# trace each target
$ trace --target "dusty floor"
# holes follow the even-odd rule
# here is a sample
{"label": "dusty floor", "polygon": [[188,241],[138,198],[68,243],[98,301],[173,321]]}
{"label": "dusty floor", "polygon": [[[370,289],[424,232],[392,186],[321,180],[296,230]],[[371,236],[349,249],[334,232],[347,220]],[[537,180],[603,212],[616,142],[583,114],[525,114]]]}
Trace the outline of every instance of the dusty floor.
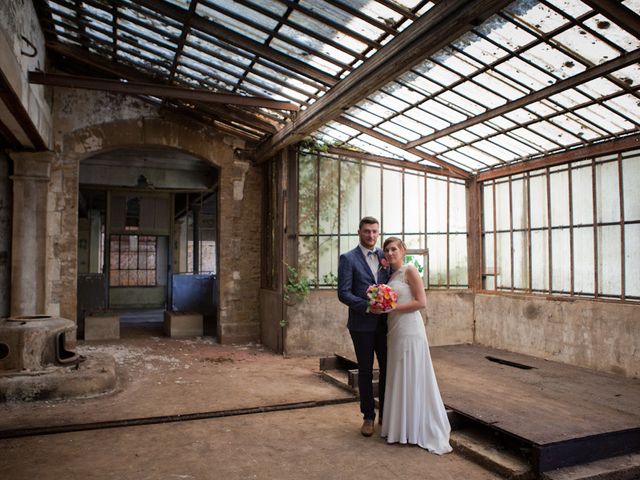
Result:
{"label": "dusty floor", "polygon": [[158,330],[141,329],[123,332],[123,339],[117,342],[79,342],[78,351],[86,356],[94,352],[110,352],[116,359],[119,371],[119,386],[117,392],[101,397],[54,402],[10,403],[0,405],[0,431],[191,413],[213,412],[305,402],[347,401],[343,404],[169,423],[90,430],[48,435],[38,435],[0,440],[0,478],[15,479],[192,479],[299,478],[392,479],[416,478],[485,480],[501,478],[455,453],[440,457],[413,446],[388,445],[377,436],[366,439],[359,434],[360,416],[357,403],[350,401],[350,394],[322,380],[318,374],[319,358],[284,358],[256,346],[220,346],[210,339],[172,340],[161,336]]}

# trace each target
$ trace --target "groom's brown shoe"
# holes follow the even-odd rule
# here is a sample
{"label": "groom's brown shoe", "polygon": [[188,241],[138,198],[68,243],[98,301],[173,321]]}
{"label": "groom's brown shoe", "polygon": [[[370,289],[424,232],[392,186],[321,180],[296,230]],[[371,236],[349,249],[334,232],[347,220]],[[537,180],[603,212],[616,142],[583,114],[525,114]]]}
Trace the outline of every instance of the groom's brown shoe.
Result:
{"label": "groom's brown shoe", "polygon": [[363,424],[361,428],[361,434],[366,437],[369,437],[373,435],[374,431],[374,421],[372,420],[364,420]]}

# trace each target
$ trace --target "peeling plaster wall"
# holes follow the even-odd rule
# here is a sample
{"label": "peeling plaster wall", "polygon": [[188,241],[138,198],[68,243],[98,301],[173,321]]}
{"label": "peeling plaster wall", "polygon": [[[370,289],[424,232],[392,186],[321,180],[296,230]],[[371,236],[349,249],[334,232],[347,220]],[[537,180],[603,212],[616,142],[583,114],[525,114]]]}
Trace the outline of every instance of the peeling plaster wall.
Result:
{"label": "peeling plaster wall", "polygon": [[[285,332],[285,352],[292,355],[329,355],[334,353],[343,354],[354,357],[352,342],[346,327],[348,311],[346,306],[340,303],[334,290],[315,290],[302,302],[288,308],[287,317],[288,321]],[[437,291],[427,290],[427,308],[421,312],[426,326],[429,344],[433,346],[473,342],[473,294],[467,291]]]}
{"label": "peeling plaster wall", "polygon": [[220,177],[219,208],[219,297],[218,339],[224,343],[258,341],[260,337],[259,312],[260,262],[261,175],[259,169],[234,156],[234,150],[244,148],[244,141],[182,117],[161,114],[151,106],[133,98],[96,92],[56,89],[54,94],[55,132],[55,146],[59,161],[52,169],[50,206],[51,254],[48,265],[51,278],[50,285],[50,309],[54,312],[59,308],[61,316],[74,319],[76,306],[77,246],[77,212],[79,167],[82,160],[102,150],[140,146],[165,146],[181,150],[205,160],[218,168]]}
{"label": "peeling plaster wall", "polygon": [[9,178],[10,160],[6,153],[0,152],[0,318],[7,317],[10,313],[10,283],[11,274],[10,270],[11,260],[10,254],[11,248],[12,226],[12,204],[11,200],[12,184]]}
{"label": "peeling plaster wall", "polygon": [[[5,77],[46,144],[50,147],[52,139],[51,116],[51,109],[46,96],[47,90],[43,86],[29,84],[27,76],[29,70],[45,70],[45,42],[32,1],[28,0],[5,0],[0,3],[0,70]],[[10,128],[23,144],[28,145],[29,141],[19,127],[9,124]]]}
{"label": "peeling plaster wall", "polygon": [[476,343],[602,371],[640,378],[640,305],[628,305],[610,302],[575,299],[549,300],[532,296],[522,296],[478,294],[475,299]]}

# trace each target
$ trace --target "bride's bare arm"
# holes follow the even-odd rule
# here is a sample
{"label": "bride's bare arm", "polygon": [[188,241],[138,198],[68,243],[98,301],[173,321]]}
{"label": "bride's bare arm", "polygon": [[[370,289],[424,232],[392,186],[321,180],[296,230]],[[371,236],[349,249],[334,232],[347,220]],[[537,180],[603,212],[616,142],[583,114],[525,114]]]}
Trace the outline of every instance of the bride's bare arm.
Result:
{"label": "bride's bare arm", "polygon": [[397,306],[395,311],[402,312],[411,312],[420,310],[426,307],[426,297],[422,280],[416,268],[412,265],[407,265],[405,273],[405,281],[409,284],[413,298],[411,302],[405,303]]}

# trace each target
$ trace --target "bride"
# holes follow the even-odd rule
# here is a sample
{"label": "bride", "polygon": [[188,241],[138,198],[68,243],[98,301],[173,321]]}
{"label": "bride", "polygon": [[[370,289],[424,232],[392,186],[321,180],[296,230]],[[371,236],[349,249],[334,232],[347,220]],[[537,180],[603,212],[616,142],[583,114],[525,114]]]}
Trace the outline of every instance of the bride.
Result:
{"label": "bride", "polygon": [[427,338],[422,318],[418,311],[426,306],[426,300],[423,283],[416,268],[412,265],[404,263],[406,248],[402,240],[396,237],[388,237],[383,244],[384,254],[394,273],[387,284],[397,292],[398,298],[397,306],[388,316],[387,353],[387,375],[381,436],[386,437],[387,443],[416,444],[436,454],[449,453],[452,449],[449,444],[450,425],[438,387],[430,356]]}

